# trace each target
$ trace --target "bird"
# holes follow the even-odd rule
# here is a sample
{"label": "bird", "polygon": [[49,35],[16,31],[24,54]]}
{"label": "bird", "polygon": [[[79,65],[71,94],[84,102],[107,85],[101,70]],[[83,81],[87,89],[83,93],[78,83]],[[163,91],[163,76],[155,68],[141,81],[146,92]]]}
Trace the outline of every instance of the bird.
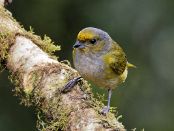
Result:
{"label": "bird", "polygon": [[75,44],[73,46],[73,61],[75,69],[78,71],[81,76],[73,79],[65,86],[64,90],[68,88],[72,88],[82,77],[87,80],[92,82],[93,84],[97,86],[108,90],[108,101],[107,106],[104,107],[101,111],[101,113],[105,115],[109,112],[110,108],[110,103],[111,99],[112,91],[113,90],[126,80],[128,73],[128,68],[135,67],[137,67],[136,66],[128,62],[126,55],[124,51],[119,44],[112,39],[108,33],[100,29],[92,27],[86,27],[79,32],[77,36]]}

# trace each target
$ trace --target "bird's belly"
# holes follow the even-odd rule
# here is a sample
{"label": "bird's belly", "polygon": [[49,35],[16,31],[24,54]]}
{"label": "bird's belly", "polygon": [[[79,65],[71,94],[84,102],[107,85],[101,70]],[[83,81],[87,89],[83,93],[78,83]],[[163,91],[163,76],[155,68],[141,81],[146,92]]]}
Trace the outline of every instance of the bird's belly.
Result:
{"label": "bird's belly", "polygon": [[77,55],[74,60],[74,64],[76,69],[80,74],[83,77],[88,80],[92,81],[95,85],[106,88],[112,88],[116,87],[116,86],[118,82],[118,78],[117,76],[112,74],[113,77],[108,77],[108,75],[111,75],[106,72],[106,71],[108,67],[104,66],[104,64],[101,58],[99,57],[92,58],[84,55]]}

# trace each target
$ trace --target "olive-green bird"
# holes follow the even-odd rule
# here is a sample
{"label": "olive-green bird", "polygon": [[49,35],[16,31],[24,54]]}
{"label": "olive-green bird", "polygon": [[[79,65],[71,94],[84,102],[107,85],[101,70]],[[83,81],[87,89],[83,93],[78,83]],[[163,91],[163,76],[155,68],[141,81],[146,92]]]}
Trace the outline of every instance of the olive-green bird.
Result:
{"label": "olive-green bird", "polygon": [[[107,89],[109,93],[108,98],[108,102],[107,107],[103,107],[102,113],[105,114],[109,112],[110,106],[110,101],[113,88],[114,89],[120,84],[124,82],[126,80],[128,72],[128,68],[131,67],[136,67],[128,62],[125,54],[122,48],[114,41],[112,39],[106,32],[100,29],[95,28],[91,27],[87,27],[80,31],[77,37],[76,43],[74,44],[73,57],[74,66],[81,76],[87,80],[91,81],[96,85]],[[80,79],[80,77],[69,82],[69,83],[65,88],[70,87]]]}

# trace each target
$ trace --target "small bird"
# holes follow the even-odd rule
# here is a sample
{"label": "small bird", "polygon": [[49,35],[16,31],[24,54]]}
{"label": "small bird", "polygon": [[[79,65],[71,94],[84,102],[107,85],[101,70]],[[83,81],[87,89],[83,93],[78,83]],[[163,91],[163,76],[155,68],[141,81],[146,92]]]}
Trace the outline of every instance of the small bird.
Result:
{"label": "small bird", "polygon": [[[129,63],[125,54],[123,50],[109,35],[109,34],[104,31],[103,30],[92,27],[88,27],[83,29],[78,33],[76,42],[73,47],[74,48],[73,53],[73,59],[74,65],[76,69],[83,78],[90,81],[96,85],[96,86],[104,88],[108,90],[108,103],[106,108],[105,106],[101,112],[102,114],[106,114],[109,112],[110,106],[110,102],[111,98],[112,90],[116,88],[117,86],[125,81],[127,77],[129,67],[135,67],[134,65]],[[73,86],[81,77],[79,77],[70,81],[65,88],[69,88]]]}

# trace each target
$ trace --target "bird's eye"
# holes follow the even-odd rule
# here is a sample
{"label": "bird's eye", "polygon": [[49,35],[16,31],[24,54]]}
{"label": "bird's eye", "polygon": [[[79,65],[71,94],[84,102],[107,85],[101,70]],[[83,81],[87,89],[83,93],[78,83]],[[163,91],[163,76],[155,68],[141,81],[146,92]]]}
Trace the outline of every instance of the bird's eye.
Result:
{"label": "bird's eye", "polygon": [[92,44],[95,44],[97,40],[95,39],[94,39],[90,40],[91,45]]}

